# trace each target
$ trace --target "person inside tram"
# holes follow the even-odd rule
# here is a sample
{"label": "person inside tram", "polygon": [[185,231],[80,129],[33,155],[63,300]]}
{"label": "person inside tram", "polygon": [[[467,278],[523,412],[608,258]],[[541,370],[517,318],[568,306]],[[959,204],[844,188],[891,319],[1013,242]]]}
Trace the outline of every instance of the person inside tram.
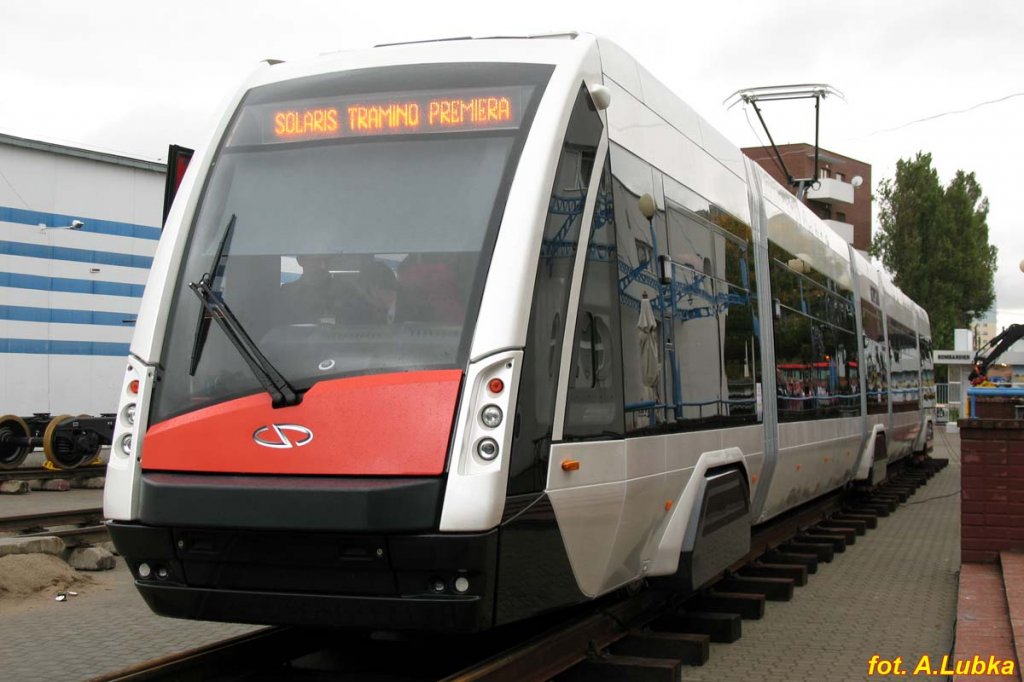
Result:
{"label": "person inside tram", "polygon": [[437,324],[460,323],[465,315],[464,284],[468,273],[464,270],[465,262],[460,263],[455,253],[431,253],[411,256],[403,261],[398,271],[400,283],[398,305],[402,321],[423,322]]}
{"label": "person inside tram", "polygon": [[281,285],[281,297],[289,318],[296,322],[307,323],[314,323],[333,319],[332,280],[329,269],[328,256],[316,254],[302,254],[295,257],[303,271],[298,279]]}
{"label": "person inside tram", "polygon": [[341,321],[353,324],[389,324],[394,321],[398,287],[396,275],[390,267],[373,259],[362,266],[354,284],[337,302]]}

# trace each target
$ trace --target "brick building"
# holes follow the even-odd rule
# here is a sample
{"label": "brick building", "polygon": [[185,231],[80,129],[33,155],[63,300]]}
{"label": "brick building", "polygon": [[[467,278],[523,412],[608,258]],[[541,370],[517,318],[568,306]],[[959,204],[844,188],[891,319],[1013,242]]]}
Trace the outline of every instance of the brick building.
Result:
{"label": "brick building", "polygon": [[[857,249],[865,251],[869,248],[871,240],[871,165],[824,149],[819,149],[819,160],[818,183],[807,191],[804,201],[809,208],[848,242],[852,242]],[[808,143],[779,145],[778,149],[790,174],[797,179],[814,177],[814,146]],[[789,185],[771,147],[753,147],[742,149],[743,153],[760,165],[775,179],[795,193],[797,189]]]}

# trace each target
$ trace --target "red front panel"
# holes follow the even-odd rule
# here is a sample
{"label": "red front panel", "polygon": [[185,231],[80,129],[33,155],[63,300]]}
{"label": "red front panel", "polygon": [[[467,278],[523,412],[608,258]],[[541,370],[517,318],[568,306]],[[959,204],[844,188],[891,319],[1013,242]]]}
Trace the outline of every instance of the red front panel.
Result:
{"label": "red front panel", "polygon": [[300,405],[273,410],[270,395],[263,393],[211,406],[154,425],[146,432],[142,460],[142,469],[205,472],[258,474],[436,476],[444,471],[461,378],[460,370],[441,370],[353,377],[320,382],[307,391]]}

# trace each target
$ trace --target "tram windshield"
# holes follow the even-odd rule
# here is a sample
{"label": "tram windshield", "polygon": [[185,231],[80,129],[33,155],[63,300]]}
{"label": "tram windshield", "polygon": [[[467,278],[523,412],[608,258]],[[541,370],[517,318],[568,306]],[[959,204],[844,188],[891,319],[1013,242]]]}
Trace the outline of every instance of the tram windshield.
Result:
{"label": "tram windshield", "polygon": [[[301,392],[320,380],[356,374],[464,367],[491,251],[511,180],[531,119],[552,68],[545,66],[502,64],[462,64],[391,67],[313,77],[255,88],[247,94],[219,148],[205,185],[175,290],[164,348],[163,376],[156,389],[151,422],[261,390],[259,381],[221,329],[203,318],[209,314],[189,289],[218,261],[214,293],[229,306],[251,340],[288,382]],[[230,239],[223,229],[233,215]]]}

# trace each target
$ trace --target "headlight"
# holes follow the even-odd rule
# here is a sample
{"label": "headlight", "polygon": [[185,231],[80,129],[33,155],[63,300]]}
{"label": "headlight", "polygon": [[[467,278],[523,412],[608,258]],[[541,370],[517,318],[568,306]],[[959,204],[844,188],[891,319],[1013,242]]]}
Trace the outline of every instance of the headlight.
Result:
{"label": "headlight", "polygon": [[477,443],[477,454],[483,459],[487,461],[493,461],[498,455],[499,449],[498,444],[493,438],[484,438]]}
{"label": "headlight", "polygon": [[135,403],[130,403],[124,408],[123,415],[125,422],[130,425],[134,425],[135,421],[137,406]]}
{"label": "headlight", "polygon": [[122,452],[126,455],[132,455],[132,438],[131,434],[126,434],[121,438],[120,443],[120,447]]}
{"label": "headlight", "polygon": [[503,412],[498,406],[493,404],[485,406],[480,413],[481,422],[486,426],[490,428],[495,428],[501,424],[503,417]]}

